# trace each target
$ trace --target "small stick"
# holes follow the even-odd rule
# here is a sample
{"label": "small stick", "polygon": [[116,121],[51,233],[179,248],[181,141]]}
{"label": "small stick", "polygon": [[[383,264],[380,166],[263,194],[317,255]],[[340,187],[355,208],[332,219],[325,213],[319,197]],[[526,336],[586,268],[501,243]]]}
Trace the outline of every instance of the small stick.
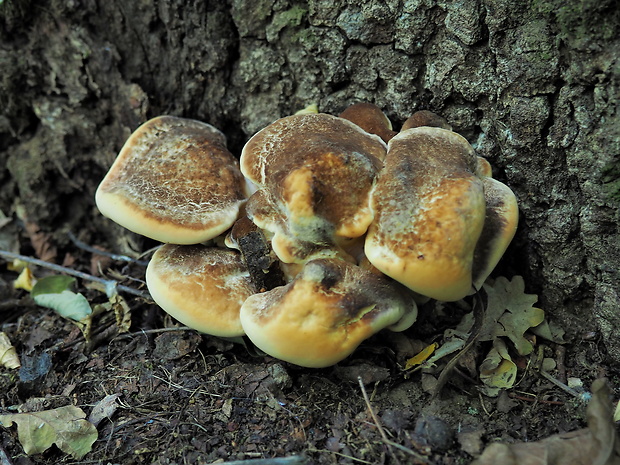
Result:
{"label": "small stick", "polygon": [[181,326],[179,327],[163,328],[146,330],[142,330],[137,332],[131,333],[125,333],[118,336],[114,338],[114,341],[131,338],[143,335],[152,334],[156,334],[168,332],[181,331],[195,331],[191,328],[186,326]]}
{"label": "small stick", "polygon": [[361,391],[367,407],[376,426],[384,442],[388,443],[389,440],[377,417],[372,408],[370,403],[369,398],[365,389],[361,376],[358,376],[358,382],[360,386]]}
{"label": "small stick", "polygon": [[[370,403],[369,398],[365,389],[361,376],[358,376],[358,381],[364,399],[368,410],[381,436],[384,443],[389,446],[394,447],[408,454],[413,456],[420,461],[427,464],[432,464],[426,458],[414,451],[402,445],[390,440],[387,436],[378,419]],[[394,457],[398,463],[398,459]]]}
{"label": "small stick", "polygon": [[570,394],[574,396],[578,399],[583,402],[587,402],[591,399],[592,395],[591,393],[586,391],[582,392],[579,392],[571,388],[565,384],[561,382],[552,376],[548,373],[542,370],[541,369],[538,373],[543,377],[561,389]]}
{"label": "small stick", "polygon": [[70,231],[66,234],[72,242],[79,248],[91,253],[104,256],[112,259],[112,260],[129,262],[138,264],[144,266],[148,265],[148,262],[139,260],[125,255],[113,253],[98,249],[87,244],[80,240]]}
{"label": "small stick", "polygon": [[151,299],[149,292],[139,290],[119,284],[114,280],[105,279],[93,276],[82,272],[34,258],[10,252],[4,250],[0,250],[0,257],[11,260],[16,260],[16,259],[55,271],[60,273],[64,273],[81,279],[99,283],[103,285],[108,295],[112,295],[114,290],[117,289],[120,291],[147,299]]}
{"label": "small stick", "polygon": [[566,374],[565,357],[566,351],[563,346],[558,344],[555,350],[557,366],[558,378],[562,383],[566,383],[567,379]]}
{"label": "small stick", "polygon": [[257,459],[239,460],[224,462],[221,463],[221,465],[308,465],[309,463],[307,458],[303,455],[296,455],[292,456],[279,458]]}

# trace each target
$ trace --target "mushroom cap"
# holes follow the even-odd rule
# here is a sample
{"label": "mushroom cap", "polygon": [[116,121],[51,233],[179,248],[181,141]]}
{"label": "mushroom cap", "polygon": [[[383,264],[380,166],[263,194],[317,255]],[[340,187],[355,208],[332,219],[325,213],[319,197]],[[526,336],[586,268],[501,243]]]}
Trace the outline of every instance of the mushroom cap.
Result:
{"label": "mushroom cap", "polygon": [[463,137],[451,131],[433,127],[420,127],[401,132],[390,141],[383,171],[379,174],[372,195],[371,204],[375,214],[374,220],[368,231],[365,244],[365,252],[368,259],[379,270],[418,293],[438,300],[451,301],[462,299],[470,290],[472,283],[472,265],[475,246],[481,233],[485,218],[485,201],[482,180],[476,176],[477,158],[472,148]]}
{"label": "mushroom cap", "polygon": [[251,197],[246,206],[248,217],[261,228],[273,234],[272,243],[275,252],[281,260],[288,263],[305,261],[318,250],[329,251],[336,243],[338,237],[352,238],[363,236],[373,218],[369,205],[369,197],[375,176],[381,167],[386,148],[385,143],[377,136],[369,134],[348,120],[324,114],[305,114],[289,116],[276,121],[253,136],[243,148],[240,162],[242,173],[259,188]]}
{"label": "mushroom cap", "polygon": [[369,133],[378,135],[386,143],[397,134],[393,131],[391,122],[379,107],[373,104],[364,102],[359,102],[348,107],[338,116],[354,123]]}
{"label": "mushroom cap", "polygon": [[490,163],[485,158],[478,156],[477,159],[477,172],[478,176],[483,177],[492,177],[492,167]]}
{"label": "mushroom cap", "polygon": [[199,245],[180,245],[166,244],[155,252],[146,270],[146,280],[149,291],[156,303],[169,314],[182,323],[201,332],[217,336],[226,337],[240,336],[244,334],[239,318],[239,310],[244,301],[256,291],[250,279],[249,273],[240,255],[237,251],[222,248]]}
{"label": "mushroom cap", "polygon": [[510,188],[501,182],[486,176],[483,180],[486,209],[486,214],[484,226],[474,252],[473,273],[473,284],[476,289],[480,289],[503,255],[515,235],[518,224],[519,213],[516,197]]}
{"label": "mushroom cap", "polygon": [[436,127],[448,130],[452,129],[446,119],[428,110],[421,110],[416,112],[405,121],[401,129],[401,132],[410,129],[420,127]]}
{"label": "mushroom cap", "polygon": [[412,323],[417,313],[417,308],[411,296],[396,283],[383,276],[374,274],[339,259],[316,259],[308,262],[303,269],[291,283],[264,293],[254,295],[248,298],[242,306],[240,316],[244,331],[256,346],[271,356],[305,367],[323,367],[335,364],[352,353],[361,342],[382,329],[399,323],[406,314],[408,323]]}
{"label": "mushroom cap", "polygon": [[217,236],[229,228],[237,218],[240,206],[245,202],[245,181],[232,154],[227,150],[225,136],[213,126],[198,121],[170,116],[161,116],[145,122],[129,138],[96,192],[96,203],[102,214],[130,230],[159,241],[180,244],[191,244],[203,242]]}

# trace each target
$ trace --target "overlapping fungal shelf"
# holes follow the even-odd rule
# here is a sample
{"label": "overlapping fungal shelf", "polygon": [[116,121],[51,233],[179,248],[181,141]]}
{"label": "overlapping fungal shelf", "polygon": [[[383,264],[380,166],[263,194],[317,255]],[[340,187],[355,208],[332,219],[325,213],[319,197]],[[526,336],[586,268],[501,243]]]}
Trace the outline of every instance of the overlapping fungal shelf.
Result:
{"label": "overlapping fungal shelf", "polygon": [[509,188],[491,177],[491,166],[439,116],[427,111],[414,113],[397,134],[379,107],[363,103],[350,106],[339,117],[315,112],[282,117],[253,136],[243,148],[239,162],[226,148],[224,135],[209,124],[165,115],[146,122],[132,134],[97,191],[96,201],[101,213],[128,229],[165,243],[154,255],[146,271],[147,285],[155,301],[179,321],[204,333],[222,336],[247,335],[257,347],[274,357],[307,367],[331,366],[351,354],[362,341],[384,328],[400,331],[414,324],[417,314],[416,300],[431,298],[447,301],[459,300],[479,288],[499,261],[515,233],[518,217],[516,198]]}

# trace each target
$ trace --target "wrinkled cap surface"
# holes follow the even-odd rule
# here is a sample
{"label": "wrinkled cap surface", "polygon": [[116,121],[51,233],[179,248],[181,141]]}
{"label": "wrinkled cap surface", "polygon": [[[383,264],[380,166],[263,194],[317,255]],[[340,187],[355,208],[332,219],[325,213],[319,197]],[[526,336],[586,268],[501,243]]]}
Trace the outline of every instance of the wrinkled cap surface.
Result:
{"label": "wrinkled cap surface", "polygon": [[241,157],[241,171],[259,189],[247,203],[247,214],[259,227],[273,234],[272,244],[277,255],[284,262],[303,262],[317,249],[328,249],[338,242],[339,237],[349,238],[358,237],[365,233],[372,219],[369,203],[369,194],[375,177],[382,165],[381,160],[385,156],[386,147],[379,137],[367,133],[356,125],[344,119],[324,114],[306,114],[286,117],[276,121],[253,136],[244,147]]}
{"label": "wrinkled cap surface", "polygon": [[241,322],[246,333],[255,345],[270,355],[305,367],[322,367],[334,364],[351,354],[361,342],[382,329],[398,323],[406,316],[408,324],[412,324],[417,314],[417,308],[410,294],[394,281],[338,259],[318,259],[308,262],[292,282],[265,293],[256,294],[247,299],[241,309]]}
{"label": "wrinkled cap surface", "polygon": [[473,150],[464,138],[449,130],[431,127],[420,127],[401,132],[390,141],[384,169],[378,177],[373,191],[371,204],[375,214],[374,220],[369,229],[365,244],[365,252],[368,259],[376,268],[420,294],[440,300],[452,301],[461,299],[470,291],[472,283],[472,266],[474,249],[481,233],[485,217],[485,202],[482,180],[475,175],[478,162]]}
{"label": "wrinkled cap surface", "polygon": [[246,267],[237,251],[201,245],[178,245],[166,244],[155,252],[147,268],[146,275],[147,286],[152,297],[159,306],[180,322],[203,333],[224,337],[240,336],[244,334],[239,317],[239,312],[242,304],[255,290]]}
{"label": "wrinkled cap surface", "polygon": [[245,199],[245,181],[238,167],[238,162],[227,149],[224,135],[212,126],[198,121],[168,116],[161,116],[148,121],[138,128],[127,141],[97,191],[96,202],[101,213],[130,230],[159,241],[180,244],[189,244],[203,242],[220,234],[233,224]]}

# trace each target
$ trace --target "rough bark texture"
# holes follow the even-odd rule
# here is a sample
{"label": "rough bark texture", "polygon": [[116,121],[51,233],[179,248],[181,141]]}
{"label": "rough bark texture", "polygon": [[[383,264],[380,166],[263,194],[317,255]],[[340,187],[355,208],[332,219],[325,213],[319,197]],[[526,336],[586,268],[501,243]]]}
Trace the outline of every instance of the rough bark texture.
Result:
{"label": "rough bark texture", "polygon": [[93,203],[94,190],[128,135],[146,118],[164,113],[200,119],[221,128],[228,136],[232,150],[238,154],[246,138],[275,119],[315,102],[324,112],[337,113],[356,101],[371,101],[383,108],[397,127],[414,111],[427,108],[441,114],[495,167],[495,176],[516,191],[522,215],[518,234],[503,263],[504,274],[522,273],[530,290],[539,293],[543,309],[571,329],[599,326],[613,360],[620,363],[620,341],[613,332],[620,326],[620,122],[617,114],[620,77],[619,13],[614,1],[510,0],[380,0],[364,2],[341,0],[241,0],[190,2],[176,0],[106,1],[88,0],[36,2],[5,0],[0,5],[0,211],[8,216],[19,214],[53,234],[61,247],[67,230],[82,231],[82,240],[120,246],[129,235],[100,217]]}

